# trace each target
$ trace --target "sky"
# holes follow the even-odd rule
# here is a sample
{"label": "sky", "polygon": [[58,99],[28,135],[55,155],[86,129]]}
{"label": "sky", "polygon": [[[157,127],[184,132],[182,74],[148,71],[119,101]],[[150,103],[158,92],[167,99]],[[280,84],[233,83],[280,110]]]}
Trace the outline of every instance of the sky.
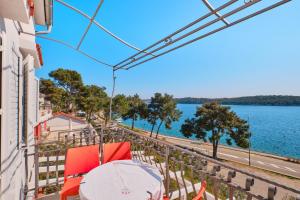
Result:
{"label": "sky", "polygon": [[[294,0],[293,1],[269,12],[203,39],[190,45],[153,60],[130,70],[119,70],[116,74],[116,94],[122,93],[128,95],[138,94],[143,98],[149,98],[156,92],[172,94],[176,97],[231,97],[261,95],[300,95],[300,1]],[[100,24],[124,40],[140,48],[144,48],[200,17],[208,12],[200,0],[129,0],[125,1],[117,0],[105,0],[96,17],[96,19]],[[111,92],[112,84],[112,72],[111,68],[100,64],[65,46],[42,39],[36,39],[42,46],[44,66],[36,72],[39,78],[47,78],[49,72],[60,67],[77,71],[81,74],[85,84],[93,84],[106,87],[109,94]],[[93,24],[82,45],[81,50],[112,65],[130,56],[136,52],[113,38]],[[46,36],[61,40],[76,46],[89,22],[82,16],[56,2],[54,8],[54,22],[52,32]],[[92,16],[99,1],[95,0],[84,1],[72,0],[64,0],[70,4]],[[220,0],[209,0],[216,7],[220,4]],[[276,1],[270,0],[263,0],[261,5]],[[235,17],[227,19],[233,21]]]}

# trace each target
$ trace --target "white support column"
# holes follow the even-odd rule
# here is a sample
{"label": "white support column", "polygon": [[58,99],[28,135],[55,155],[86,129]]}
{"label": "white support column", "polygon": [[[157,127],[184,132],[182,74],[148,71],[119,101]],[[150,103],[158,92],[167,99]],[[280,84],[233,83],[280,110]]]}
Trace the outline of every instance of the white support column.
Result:
{"label": "white support column", "polygon": [[116,78],[115,74],[115,70],[113,69],[112,77],[113,79],[112,91],[110,101],[109,117],[110,123],[112,119],[112,103],[114,95],[115,87],[115,82]]}

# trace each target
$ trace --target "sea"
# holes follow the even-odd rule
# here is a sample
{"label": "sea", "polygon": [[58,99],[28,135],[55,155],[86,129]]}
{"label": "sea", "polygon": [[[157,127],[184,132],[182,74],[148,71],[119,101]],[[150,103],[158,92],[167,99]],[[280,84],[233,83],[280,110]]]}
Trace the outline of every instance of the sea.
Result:
{"label": "sea", "polygon": [[[252,135],[250,139],[251,145],[251,150],[292,158],[300,159],[300,106],[265,106],[243,105],[229,105],[234,112],[236,112],[239,117],[249,122],[250,128]],[[159,134],[181,138],[185,138],[180,131],[181,126],[186,118],[190,118],[193,117],[199,104],[177,104],[178,109],[182,111],[182,115],[179,121],[172,123],[172,129],[166,129],[163,125],[161,128]],[[135,127],[138,128],[150,131],[152,126],[144,120],[139,120],[135,122]],[[127,125],[131,126],[131,119],[121,122]],[[221,139],[221,144],[227,145],[225,137]],[[195,140],[197,138],[189,138]],[[154,128],[155,132],[157,127]]]}

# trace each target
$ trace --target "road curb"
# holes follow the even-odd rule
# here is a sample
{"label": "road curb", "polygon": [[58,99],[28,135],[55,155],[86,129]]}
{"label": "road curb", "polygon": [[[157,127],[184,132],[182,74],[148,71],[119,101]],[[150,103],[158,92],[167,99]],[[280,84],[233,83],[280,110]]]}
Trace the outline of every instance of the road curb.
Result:
{"label": "road curb", "polygon": [[[267,153],[254,151],[251,151],[251,155],[252,154],[263,156],[280,160],[287,161],[293,163],[295,163],[300,164],[300,159],[293,158],[280,156],[279,155],[275,155]],[[172,136],[168,136],[160,134],[159,137],[164,138],[168,138],[176,140],[194,143],[196,143],[198,142],[190,139],[188,139],[180,138]],[[234,147],[231,147],[223,145],[219,145],[219,149],[220,148],[228,149],[241,152],[248,153],[248,150],[246,150]],[[145,133],[149,133],[151,132],[142,129],[136,128],[137,129]],[[203,145],[211,146],[211,144],[209,143],[200,143]]]}
{"label": "road curb", "polygon": [[[239,161],[222,158],[225,161],[235,163],[254,168],[266,171],[267,172],[276,173],[276,174],[288,177],[298,179],[296,180],[300,180],[300,177],[288,174],[287,174],[284,172],[279,172],[275,170],[271,169],[265,169],[265,168],[253,165],[250,166],[244,163]],[[294,159],[291,162],[290,158],[273,155],[269,154],[252,151],[251,150],[251,154],[267,157],[275,159],[284,161],[298,164],[299,162],[300,164],[300,160]],[[158,139],[165,140],[172,139],[176,141],[182,141],[187,143],[191,143],[197,144],[195,141],[188,139],[179,138],[170,136],[160,135],[159,135]],[[248,153],[248,151],[231,147],[226,147],[228,146],[221,145],[220,148],[232,150],[245,153]],[[149,134],[150,132],[140,129],[138,129],[136,128],[140,134]],[[183,145],[179,145],[188,149],[194,149],[194,148]],[[201,145],[205,145],[210,146],[210,144],[208,143],[201,143]],[[166,141],[173,144],[175,143],[171,141],[170,141]]]}

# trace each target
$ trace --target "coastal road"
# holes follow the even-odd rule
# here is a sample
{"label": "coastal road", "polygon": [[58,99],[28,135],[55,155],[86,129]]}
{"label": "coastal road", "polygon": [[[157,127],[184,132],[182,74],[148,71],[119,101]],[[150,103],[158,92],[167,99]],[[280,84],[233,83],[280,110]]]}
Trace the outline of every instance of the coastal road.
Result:
{"label": "coastal road", "polygon": [[[268,154],[261,153],[255,152],[251,152],[250,156],[251,166],[263,169],[265,170],[300,179],[300,163],[289,161],[288,158],[281,157]],[[247,165],[249,164],[249,154],[247,151],[223,146],[220,145],[218,149],[218,158],[229,161],[240,163]],[[166,139],[165,140],[169,142],[177,145],[195,149],[209,155],[212,155],[212,146],[207,143],[197,143],[193,141],[185,139],[181,139],[172,137],[164,136],[160,136]]]}

